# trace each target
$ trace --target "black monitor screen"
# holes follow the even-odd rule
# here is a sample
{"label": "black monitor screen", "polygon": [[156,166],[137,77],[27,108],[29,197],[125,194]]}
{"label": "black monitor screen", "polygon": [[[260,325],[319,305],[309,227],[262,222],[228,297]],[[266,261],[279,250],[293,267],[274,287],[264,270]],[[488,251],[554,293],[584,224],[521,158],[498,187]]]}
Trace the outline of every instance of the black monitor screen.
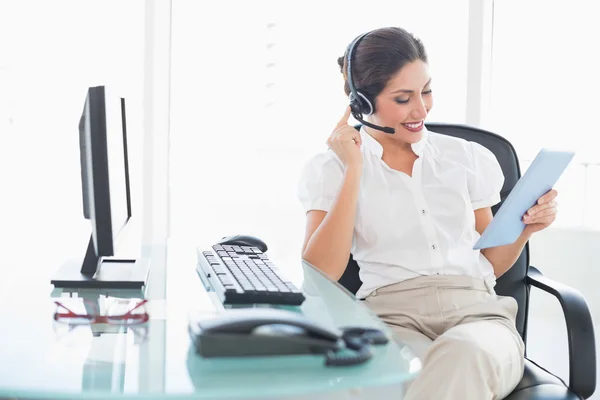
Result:
{"label": "black monitor screen", "polygon": [[119,233],[129,219],[128,202],[127,177],[125,145],[125,139],[122,112],[121,99],[106,89],[105,94],[106,118],[106,131],[109,183],[110,205],[113,245],[113,247],[119,235]]}

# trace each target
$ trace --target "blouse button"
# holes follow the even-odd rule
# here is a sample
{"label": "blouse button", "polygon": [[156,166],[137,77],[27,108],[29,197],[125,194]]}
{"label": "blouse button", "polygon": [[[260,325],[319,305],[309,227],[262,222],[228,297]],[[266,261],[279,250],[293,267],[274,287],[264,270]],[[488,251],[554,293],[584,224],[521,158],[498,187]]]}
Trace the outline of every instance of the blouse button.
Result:
{"label": "blouse button", "polygon": [[426,215],[427,213],[428,212],[424,209],[421,210],[422,214],[422,215]]}
{"label": "blouse button", "polygon": [[434,244],[431,245],[432,250],[436,250],[437,246]]}

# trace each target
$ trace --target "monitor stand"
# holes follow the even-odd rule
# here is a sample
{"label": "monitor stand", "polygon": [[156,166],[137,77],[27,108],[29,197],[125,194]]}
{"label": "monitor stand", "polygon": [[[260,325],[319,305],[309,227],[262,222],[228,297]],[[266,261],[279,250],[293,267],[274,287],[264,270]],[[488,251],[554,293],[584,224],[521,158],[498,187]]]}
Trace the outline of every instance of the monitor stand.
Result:
{"label": "monitor stand", "polygon": [[91,288],[114,289],[140,289],[146,285],[149,271],[149,263],[144,262],[142,258],[137,259],[126,259],[103,257],[100,260],[95,254],[95,250],[92,237],[90,240],[83,263],[79,262],[67,262],[56,272],[51,281],[56,288]]}

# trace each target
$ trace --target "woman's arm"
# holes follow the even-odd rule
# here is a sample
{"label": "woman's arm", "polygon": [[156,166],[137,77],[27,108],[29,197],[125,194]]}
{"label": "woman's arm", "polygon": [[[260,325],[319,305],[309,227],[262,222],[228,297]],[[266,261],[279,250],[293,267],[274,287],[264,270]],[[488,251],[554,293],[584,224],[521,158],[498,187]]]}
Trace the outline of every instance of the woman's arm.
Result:
{"label": "woman's arm", "polygon": [[342,186],[332,207],[329,212],[313,210],[308,212],[306,232],[302,253],[302,258],[325,273],[332,279],[337,281],[343,274],[347,265],[351,249],[360,181],[362,172],[362,165],[349,166],[345,172]]}
{"label": "woman's arm", "polygon": [[[515,243],[508,245],[482,249],[481,252],[488,260],[492,264],[496,278],[498,278],[511,268],[519,257],[531,235],[528,230],[524,230]],[[490,207],[475,210],[476,225],[476,229],[479,234],[482,234],[492,220],[493,215]]]}
{"label": "woman's arm", "polygon": [[332,279],[337,281],[343,274],[346,268],[351,250],[357,205],[363,165],[363,158],[360,148],[362,142],[360,134],[356,129],[348,124],[348,120],[351,114],[351,109],[348,105],[344,114],[327,140],[327,145],[337,156],[345,167],[341,186],[331,207],[328,212],[320,210],[309,210],[307,216],[306,233],[302,251],[302,258],[324,272]]}

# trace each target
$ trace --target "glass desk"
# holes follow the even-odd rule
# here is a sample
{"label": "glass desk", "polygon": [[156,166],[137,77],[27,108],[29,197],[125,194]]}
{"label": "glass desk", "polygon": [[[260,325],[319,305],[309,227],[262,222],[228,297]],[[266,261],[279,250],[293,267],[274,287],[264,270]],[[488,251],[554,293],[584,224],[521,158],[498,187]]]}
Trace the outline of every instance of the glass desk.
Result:
{"label": "glass desk", "polygon": [[[196,354],[187,331],[190,313],[212,315],[224,310],[214,294],[206,291],[196,272],[196,253],[194,245],[171,241],[168,245],[166,299],[150,299],[147,305],[150,321],[136,329],[103,325],[79,327],[70,331],[59,328],[53,318],[56,298],[84,298],[98,303],[100,307],[116,298],[137,298],[145,296],[139,291],[60,290],[36,291],[25,295],[21,289],[18,296],[6,297],[0,306],[1,331],[0,336],[0,397],[37,398],[99,398],[116,397],[228,399],[233,398],[328,398],[373,398],[373,392],[394,393],[394,398],[401,398],[402,384],[420,371],[420,360],[406,347],[391,340],[387,345],[373,347],[374,357],[365,364],[349,367],[325,367],[323,355],[205,359]],[[362,326],[383,329],[391,339],[391,331],[371,313],[369,309],[338,285],[307,263],[302,263],[301,268],[290,269],[289,277],[302,288],[307,298],[299,310],[310,319],[327,327]],[[279,260],[272,260],[281,268],[288,272]]]}

